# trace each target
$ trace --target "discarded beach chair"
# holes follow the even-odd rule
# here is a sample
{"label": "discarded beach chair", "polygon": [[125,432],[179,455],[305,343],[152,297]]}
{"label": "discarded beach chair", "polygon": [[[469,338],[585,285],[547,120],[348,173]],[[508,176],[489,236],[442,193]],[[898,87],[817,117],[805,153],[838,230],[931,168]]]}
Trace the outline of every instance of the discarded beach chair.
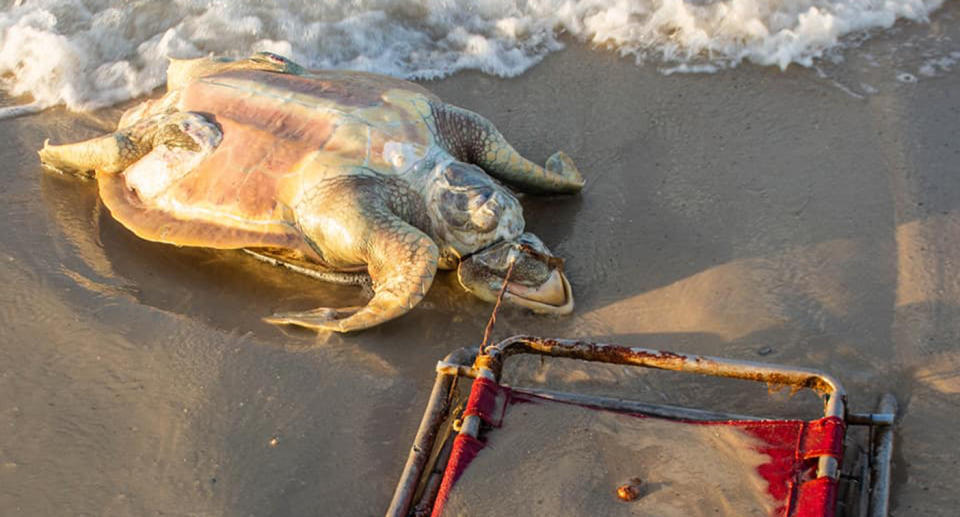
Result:
{"label": "discarded beach chair", "polygon": [[[438,363],[435,385],[387,516],[494,515],[521,515],[761,515],[775,517],[879,517],[887,515],[895,404],[894,397],[885,394],[876,413],[860,414],[847,411],[844,389],[836,379],[815,370],[580,341],[519,336],[482,349],[460,349]],[[824,399],[823,417],[812,420],[769,419],[594,396],[503,385],[500,380],[505,361],[523,353],[757,381],[768,385],[813,390]],[[591,458],[575,483],[559,481],[578,445]],[[663,437],[681,442],[674,452],[694,458],[685,465],[664,456]],[[554,423],[574,423],[564,446],[551,450],[550,442],[562,434]],[[628,478],[629,468],[644,463],[650,479]],[[465,406],[454,401],[459,385],[472,383]],[[539,425],[534,420],[545,411],[556,411],[557,421]],[[649,440],[658,433],[656,446],[630,447],[638,441]],[[729,463],[740,463],[739,475],[730,475]],[[535,459],[533,468],[517,465],[518,460]],[[544,505],[544,497],[559,498],[553,508]],[[673,470],[671,481],[656,482]],[[614,436],[622,430],[633,432],[632,436]],[[867,445],[853,443],[857,434]],[[605,462],[619,465],[607,472]],[[710,500],[712,492],[725,496]],[[706,479],[686,479],[694,474]],[[861,426],[855,434],[850,426]]]}

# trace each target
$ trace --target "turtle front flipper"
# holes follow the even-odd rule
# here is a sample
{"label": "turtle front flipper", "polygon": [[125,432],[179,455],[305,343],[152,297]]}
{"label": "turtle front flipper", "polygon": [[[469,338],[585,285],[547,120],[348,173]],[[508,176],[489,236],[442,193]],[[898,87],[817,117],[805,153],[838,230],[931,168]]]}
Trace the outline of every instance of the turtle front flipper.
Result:
{"label": "turtle front flipper", "polygon": [[308,201],[297,208],[300,227],[307,238],[321,248],[325,256],[334,256],[365,263],[372,282],[374,295],[367,305],[357,308],[321,308],[309,311],[274,314],[265,320],[277,324],[292,324],[308,328],[347,332],[368,328],[405,314],[420,302],[430,287],[437,269],[439,253],[437,246],[430,237],[398,216],[409,203],[392,189],[386,189],[376,178],[347,176],[328,180]]}
{"label": "turtle front flipper", "polygon": [[219,129],[200,114],[185,112],[157,114],[111,134],[72,144],[51,145],[47,141],[38,154],[43,165],[60,172],[87,174],[95,172],[116,173],[125,170],[155,148],[164,145],[170,148],[181,148],[191,151],[201,151],[203,147],[215,147],[222,136]]}
{"label": "turtle front flipper", "polygon": [[478,114],[458,107],[437,102],[430,102],[430,117],[434,131],[441,144],[457,159],[478,165],[491,175],[525,192],[538,193],[575,193],[580,191],[586,183],[571,159],[561,150],[549,157],[544,168],[520,155],[509,143],[490,121]]}

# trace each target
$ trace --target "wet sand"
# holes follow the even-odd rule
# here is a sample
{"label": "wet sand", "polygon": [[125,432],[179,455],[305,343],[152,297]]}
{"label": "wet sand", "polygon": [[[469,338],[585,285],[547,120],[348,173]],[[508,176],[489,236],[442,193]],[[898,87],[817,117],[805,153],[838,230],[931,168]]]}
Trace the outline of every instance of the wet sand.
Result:
{"label": "wet sand", "polygon": [[[767,483],[757,471],[770,457],[755,450],[764,444],[738,427],[693,425],[656,418],[645,418],[565,404],[552,404],[530,399],[507,408],[502,427],[488,432],[484,448],[469,465],[449,495],[444,508],[444,516],[484,516],[523,515],[531,517],[550,517],[592,515],[610,517],[768,517],[777,505],[767,491]],[[638,496],[628,503],[615,496],[615,487],[633,483]],[[551,450],[563,450],[563,455],[543,454]],[[503,464],[518,465],[505,472]]]}
{"label": "wet sand", "polygon": [[[603,339],[695,353],[764,360],[825,369],[846,384],[853,410],[869,411],[882,391],[894,391],[903,407],[894,466],[893,515],[953,515],[958,501],[952,480],[960,454],[954,442],[960,413],[960,72],[910,83],[896,80],[898,67],[924,56],[899,47],[910,32],[957,38],[958,7],[951,3],[927,26],[906,26],[866,43],[844,63],[784,71],[748,66],[715,75],[661,75],[655,68],[573,45],[516,79],[503,80],[469,72],[426,85],[441,97],[489,116],[521,152],[540,162],[559,148],[573,155],[588,182],[580,196],[523,199],[528,227],[565,258],[578,303],[574,316],[555,319],[509,310],[498,320],[497,337],[520,333]],[[399,320],[354,336],[323,336],[264,324],[259,318],[273,312],[328,304],[353,305],[363,295],[354,289],[321,285],[236,253],[183,249],[141,241],[115,223],[97,202],[93,184],[42,172],[34,155],[46,137],[58,142],[93,136],[118,119],[120,107],[87,116],[56,110],[0,124],[2,167],[0,257],[0,515],[380,515],[386,508],[423,410],[435,362],[453,348],[478,342],[491,307],[459,290],[452,274],[440,275],[424,303]],[[604,372],[616,387],[676,403],[741,395],[739,388],[675,388],[674,379],[624,375]]]}

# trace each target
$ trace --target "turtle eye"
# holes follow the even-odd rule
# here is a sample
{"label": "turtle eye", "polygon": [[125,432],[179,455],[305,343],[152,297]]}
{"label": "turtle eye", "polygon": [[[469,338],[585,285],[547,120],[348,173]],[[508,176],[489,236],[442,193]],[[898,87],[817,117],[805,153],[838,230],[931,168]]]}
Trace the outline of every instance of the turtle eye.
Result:
{"label": "turtle eye", "polygon": [[445,194],[445,200],[453,206],[459,211],[464,212],[468,212],[471,207],[469,196],[459,192],[451,191]]}
{"label": "turtle eye", "polygon": [[275,64],[284,64],[286,61],[286,59],[274,53],[266,51],[262,51],[257,53],[256,58],[274,63]]}
{"label": "turtle eye", "polygon": [[451,226],[458,228],[463,228],[469,223],[470,217],[467,209],[467,198],[459,193],[449,191],[445,191],[441,194],[440,207],[440,213],[444,221]]}
{"label": "turtle eye", "polygon": [[489,232],[495,230],[499,224],[502,212],[502,207],[497,202],[490,202],[478,206],[469,213],[471,221],[476,229],[483,232]]}
{"label": "turtle eye", "polygon": [[471,179],[469,173],[461,167],[449,166],[444,171],[444,177],[450,186],[455,187],[461,187],[469,185],[471,183]]}
{"label": "turtle eye", "polygon": [[441,194],[440,210],[444,221],[451,226],[472,231],[488,232],[497,228],[503,211],[502,200],[489,189],[479,189],[463,191],[446,191]]}
{"label": "turtle eye", "polygon": [[443,169],[443,175],[446,181],[451,187],[464,189],[477,188],[482,188],[489,185],[492,181],[479,167],[461,162],[451,162]]}
{"label": "turtle eye", "polygon": [[492,190],[488,188],[482,188],[471,191],[467,197],[469,201],[469,209],[472,211],[481,208],[489,202],[493,194]]}

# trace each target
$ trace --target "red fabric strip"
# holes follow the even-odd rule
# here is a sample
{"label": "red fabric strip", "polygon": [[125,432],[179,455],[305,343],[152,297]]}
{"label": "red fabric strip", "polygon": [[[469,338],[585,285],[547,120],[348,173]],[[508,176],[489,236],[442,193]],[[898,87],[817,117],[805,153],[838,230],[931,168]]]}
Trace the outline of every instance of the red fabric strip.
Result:
{"label": "red fabric strip", "polygon": [[843,440],[845,433],[845,424],[839,417],[827,417],[812,421],[807,424],[802,444],[802,458],[807,459],[819,456],[829,456],[840,458],[843,452]]}
{"label": "red fabric strip", "polygon": [[480,417],[482,421],[489,425],[499,427],[501,418],[497,411],[497,397],[501,388],[496,382],[479,376],[473,383],[469,397],[463,416],[476,415]]}
{"label": "red fabric strip", "polygon": [[767,481],[767,492],[778,502],[773,515],[780,516],[786,515],[790,507],[797,475],[797,450],[805,422],[792,420],[778,420],[780,421],[736,422],[721,422],[716,425],[734,425],[759,440],[757,451],[768,456],[770,461],[759,466],[756,471]]}
{"label": "red fabric strip", "polygon": [[837,481],[833,479],[824,477],[816,479],[802,484],[799,491],[798,503],[793,517],[834,517],[835,513],[835,505]]}
{"label": "red fabric strip", "polygon": [[431,517],[440,517],[450,493],[458,479],[484,446],[483,442],[468,435],[458,434],[454,440],[449,460],[432,510]]}

